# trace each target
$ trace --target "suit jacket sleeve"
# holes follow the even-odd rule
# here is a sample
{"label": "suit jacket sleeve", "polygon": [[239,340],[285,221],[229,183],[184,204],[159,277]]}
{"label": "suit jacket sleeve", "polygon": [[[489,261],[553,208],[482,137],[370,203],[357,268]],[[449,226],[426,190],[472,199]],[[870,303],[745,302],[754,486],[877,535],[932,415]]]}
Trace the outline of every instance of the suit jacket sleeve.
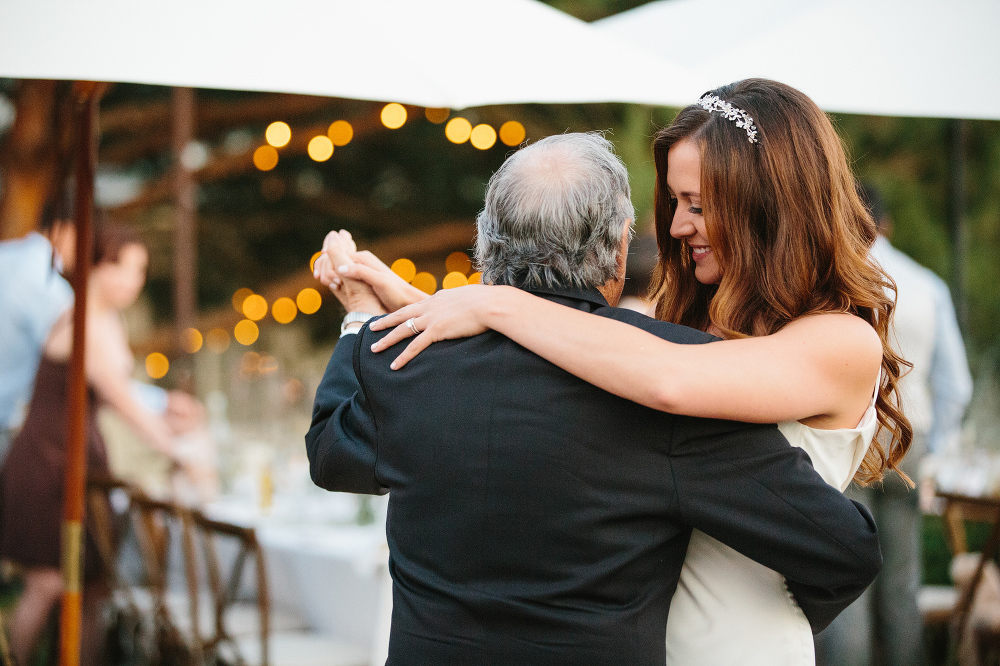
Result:
{"label": "suit jacket sleeve", "polygon": [[345,336],[338,341],[317,391],[314,404],[312,424],[305,438],[312,479],[315,484],[328,490],[368,494],[383,494],[388,491],[376,478],[377,444],[377,429],[360,376],[359,351],[363,332],[367,331],[367,324],[357,335]]}
{"label": "suit jacket sleeve", "polygon": [[722,421],[702,421],[697,425],[686,421],[676,432],[671,464],[680,508],[684,521],[786,577],[787,584],[816,633],[824,628],[868,587],[882,566],[875,525],[869,511],[824,482],[813,468],[805,451],[790,446],[775,426],[754,426]]}

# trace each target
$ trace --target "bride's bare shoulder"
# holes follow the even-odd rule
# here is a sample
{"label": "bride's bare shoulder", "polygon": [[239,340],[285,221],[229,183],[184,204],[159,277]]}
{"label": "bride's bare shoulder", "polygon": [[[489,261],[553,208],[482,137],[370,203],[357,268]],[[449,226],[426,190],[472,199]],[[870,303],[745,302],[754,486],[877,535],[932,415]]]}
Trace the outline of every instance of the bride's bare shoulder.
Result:
{"label": "bride's bare shoulder", "polygon": [[794,344],[806,345],[811,356],[837,374],[853,371],[861,375],[860,379],[868,379],[869,374],[873,375],[881,365],[883,351],[882,342],[877,331],[867,321],[848,313],[821,313],[800,318],[789,323],[777,335]]}

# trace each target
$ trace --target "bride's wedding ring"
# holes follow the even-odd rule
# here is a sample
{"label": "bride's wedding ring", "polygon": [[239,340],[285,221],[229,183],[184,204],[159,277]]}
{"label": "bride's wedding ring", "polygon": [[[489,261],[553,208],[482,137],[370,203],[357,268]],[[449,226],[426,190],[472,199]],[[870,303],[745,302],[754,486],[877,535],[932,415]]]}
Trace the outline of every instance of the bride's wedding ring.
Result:
{"label": "bride's wedding ring", "polygon": [[420,331],[417,328],[415,322],[415,318],[409,318],[404,324],[412,331],[414,335],[419,335]]}

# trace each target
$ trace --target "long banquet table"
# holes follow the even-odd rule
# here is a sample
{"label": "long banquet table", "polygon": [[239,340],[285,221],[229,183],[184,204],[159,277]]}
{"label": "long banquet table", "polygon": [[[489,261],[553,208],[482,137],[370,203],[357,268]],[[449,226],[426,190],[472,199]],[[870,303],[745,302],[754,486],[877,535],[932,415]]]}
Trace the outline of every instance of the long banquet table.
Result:
{"label": "long banquet table", "polygon": [[204,512],[212,518],[254,528],[265,554],[272,606],[297,613],[311,629],[376,646],[387,641],[388,622],[391,612],[391,584],[388,580],[388,551],[386,546],[384,498],[375,498],[375,522],[367,525],[348,524],[342,507],[358,500],[352,497],[335,497],[338,493],[330,493],[328,498],[320,495],[276,497],[269,511],[262,511],[256,503],[245,498],[223,496],[205,507]]}

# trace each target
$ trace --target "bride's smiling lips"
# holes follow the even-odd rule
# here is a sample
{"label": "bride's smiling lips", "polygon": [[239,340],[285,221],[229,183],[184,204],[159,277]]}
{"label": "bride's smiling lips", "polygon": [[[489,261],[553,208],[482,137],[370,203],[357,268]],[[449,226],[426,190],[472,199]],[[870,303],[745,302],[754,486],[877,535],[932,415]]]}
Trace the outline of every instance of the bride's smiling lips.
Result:
{"label": "bride's smiling lips", "polygon": [[707,257],[711,252],[711,247],[706,245],[689,245],[692,252],[692,258],[696,263]]}

